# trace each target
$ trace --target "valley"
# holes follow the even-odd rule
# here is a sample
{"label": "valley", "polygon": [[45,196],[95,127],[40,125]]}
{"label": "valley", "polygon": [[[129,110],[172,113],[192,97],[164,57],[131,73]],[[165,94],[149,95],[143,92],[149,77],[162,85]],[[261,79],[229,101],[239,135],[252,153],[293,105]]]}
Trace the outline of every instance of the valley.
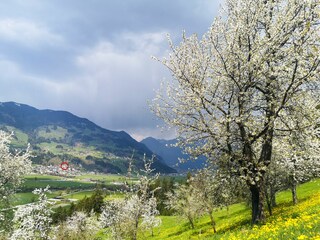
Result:
{"label": "valley", "polygon": [[12,202],[13,206],[28,204],[37,201],[36,196],[31,192],[36,188],[46,188],[49,184],[51,193],[49,193],[47,197],[54,202],[54,207],[63,205],[65,206],[82,199],[86,197],[90,197],[97,188],[102,189],[106,200],[115,198],[113,197],[122,196],[118,194],[123,188],[126,181],[129,181],[131,184],[136,182],[138,178],[133,177],[129,180],[125,175],[104,174],[86,174],[74,176],[73,177],[67,176],[42,175],[40,174],[32,174],[24,177],[24,181],[17,193],[13,195]]}

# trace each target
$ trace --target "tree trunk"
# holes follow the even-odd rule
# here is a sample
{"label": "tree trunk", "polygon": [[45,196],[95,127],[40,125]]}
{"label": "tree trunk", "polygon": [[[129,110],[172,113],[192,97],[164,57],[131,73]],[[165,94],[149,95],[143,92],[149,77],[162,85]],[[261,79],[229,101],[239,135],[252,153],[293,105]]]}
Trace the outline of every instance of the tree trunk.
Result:
{"label": "tree trunk", "polygon": [[270,192],[271,202],[271,206],[274,207],[276,206],[276,192],[273,186],[271,184],[270,188]]}
{"label": "tree trunk", "polygon": [[293,181],[291,189],[292,195],[292,200],[294,205],[298,204],[296,203],[298,202],[296,189],[297,185],[295,181]]}
{"label": "tree trunk", "polygon": [[263,223],[265,222],[264,205],[264,200],[265,200],[263,188],[261,187],[262,183],[260,186],[254,185],[253,184],[250,188],[252,200],[252,224],[256,224]]}
{"label": "tree trunk", "polygon": [[272,217],[272,205],[271,194],[269,195],[267,186],[265,189],[265,193],[267,205],[270,217],[271,215]]}
{"label": "tree trunk", "polygon": [[215,221],[212,215],[212,212],[209,212],[209,214],[211,222],[212,227],[214,231],[215,234],[216,232],[216,226],[215,228],[216,224]]}
{"label": "tree trunk", "polygon": [[131,237],[132,240],[137,240],[137,235],[139,220],[139,218],[136,218],[135,221],[135,230],[134,228],[133,233]]}
{"label": "tree trunk", "polygon": [[265,190],[265,194],[268,210],[271,217],[272,214],[272,210],[276,205],[276,193],[275,189],[272,184],[271,182],[270,186],[266,186]]}
{"label": "tree trunk", "polygon": [[193,220],[191,216],[188,216],[188,219],[192,229],[194,229],[194,225]]}

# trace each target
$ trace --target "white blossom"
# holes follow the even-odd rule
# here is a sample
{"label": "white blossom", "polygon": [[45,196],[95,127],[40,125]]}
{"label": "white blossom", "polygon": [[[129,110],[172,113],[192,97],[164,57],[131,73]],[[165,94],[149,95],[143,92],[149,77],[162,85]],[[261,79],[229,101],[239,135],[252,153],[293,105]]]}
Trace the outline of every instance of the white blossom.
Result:
{"label": "white blossom", "polygon": [[265,173],[272,160],[273,143],[283,132],[295,130],[286,124],[295,116],[299,116],[298,121],[307,121],[309,108],[303,108],[309,98],[314,99],[319,98],[320,30],[319,12],[320,4],[318,0],[303,1],[289,0],[266,1],[262,0],[226,0],[223,14],[215,20],[207,33],[200,40],[195,34],[188,37],[184,34],[180,45],[176,46],[170,41],[171,54],[161,61],[171,72],[172,80],[160,89],[154,101],[153,111],[169,125],[174,126],[178,134],[178,144],[194,157],[204,155],[213,160],[224,158],[238,175],[245,179],[251,191],[253,216],[252,221],[256,223],[264,220],[263,207],[259,202],[264,201],[263,189]]}
{"label": "white blossom", "polygon": [[0,129],[0,201],[3,199],[8,199],[10,195],[14,193],[17,187],[20,186],[23,181],[23,176],[31,171],[31,163],[29,151],[29,146],[25,151],[21,151],[15,150],[10,151],[10,145],[13,134],[8,134]]}
{"label": "white blossom", "polygon": [[50,208],[51,203],[47,200],[46,193],[50,192],[49,186],[44,189],[35,189],[32,193],[39,195],[39,201],[31,204],[19,206],[17,210],[15,211],[14,216],[13,222],[14,226],[14,230],[11,236],[10,235],[10,239],[15,240],[20,240],[47,239],[51,239],[49,235],[51,230],[51,221],[52,223],[51,214],[52,212]]}
{"label": "white blossom", "polygon": [[66,220],[64,232],[67,234],[77,236],[82,236],[84,235],[89,236],[93,236],[97,233],[100,228],[100,225],[96,217],[93,212],[89,215],[83,212],[80,212],[76,211],[73,215]]}
{"label": "white blossom", "polygon": [[159,211],[156,208],[156,199],[154,196],[154,192],[158,189],[152,190],[150,188],[152,182],[158,178],[158,174],[150,176],[153,170],[151,167],[153,160],[153,158],[150,162],[145,161],[145,169],[141,171],[146,175],[140,176],[135,192],[127,194],[127,197],[123,200],[114,200],[107,203],[101,214],[100,219],[102,226],[106,227],[107,231],[113,239],[123,239],[128,238],[133,239],[137,239],[137,235],[141,225],[142,229],[151,231],[153,235],[153,228],[159,226],[162,221],[155,216],[159,215]]}
{"label": "white blossom", "polygon": [[10,145],[12,138],[13,134],[9,134],[1,130],[0,131],[0,209],[8,209],[0,213],[0,222],[2,227],[4,227],[0,231],[4,232],[8,232],[11,227],[11,223],[10,210],[8,210],[10,207],[10,201],[12,200],[12,196],[24,180],[23,176],[31,171],[31,163],[29,151],[29,147],[23,151],[19,151],[16,149],[10,149]]}

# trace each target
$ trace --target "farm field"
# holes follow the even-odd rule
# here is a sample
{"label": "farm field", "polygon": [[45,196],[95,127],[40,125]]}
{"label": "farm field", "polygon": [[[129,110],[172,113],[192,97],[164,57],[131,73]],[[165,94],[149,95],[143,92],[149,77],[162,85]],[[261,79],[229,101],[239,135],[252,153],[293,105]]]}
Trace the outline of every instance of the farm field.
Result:
{"label": "farm field", "polygon": [[[165,239],[181,240],[188,239],[226,239],[230,240],[247,239],[281,239],[285,240],[290,239],[320,239],[320,179],[312,181],[301,185],[297,188],[299,201],[297,205],[293,206],[291,202],[291,191],[284,191],[277,194],[277,206],[273,211],[273,216],[268,217],[265,225],[257,226],[252,227],[250,223],[251,219],[251,215],[249,207],[242,203],[232,205],[227,209],[218,210],[214,215],[216,221],[217,233],[214,233],[210,224],[210,220],[208,216],[204,216],[197,220],[195,225],[195,229],[191,229],[187,220],[177,216],[161,216],[162,224],[161,226],[153,230],[154,236],[151,236],[151,232],[140,232],[139,239],[152,239],[156,240]],[[104,237],[101,230],[99,236]]]}
{"label": "farm field", "polygon": [[93,193],[95,191],[91,190],[86,190],[84,191],[75,192],[67,194],[66,194],[61,197],[64,199],[73,199],[80,200],[86,197],[90,197]]}
{"label": "farm field", "polygon": [[[59,196],[62,201],[69,199],[74,199],[79,200],[92,195],[97,184],[102,184],[107,187],[114,188],[114,182],[125,182],[125,176],[115,175],[110,175],[102,174],[98,175],[90,174],[79,176],[75,178],[66,178],[58,176],[34,174],[32,175],[25,176],[25,180],[20,188],[19,192],[15,194],[11,204],[14,206],[21,205],[31,203],[37,200],[36,196],[31,192],[36,188],[46,188],[49,184],[51,192],[48,196],[48,198],[53,198]],[[115,194],[110,194],[110,193],[106,196],[106,200],[121,197],[122,195],[117,193]]]}
{"label": "farm field", "polygon": [[[126,178],[126,177],[122,175],[112,174],[85,174],[83,175],[77,176],[75,179],[79,181],[88,181],[86,180],[98,181],[102,183],[107,185],[116,182],[125,182]],[[133,178],[133,181],[137,180],[139,178]]]}
{"label": "farm field", "polygon": [[[14,198],[12,204],[14,206],[26,204],[31,203],[37,200],[37,196],[35,195],[31,192],[25,192],[21,193],[16,193],[14,196]],[[47,195],[48,198],[53,198],[60,195],[61,193],[61,191],[55,191]]]}
{"label": "farm field", "polygon": [[31,191],[35,188],[44,188],[49,185],[51,190],[64,190],[69,188],[70,189],[89,189],[94,188],[95,184],[93,183],[84,182],[68,180],[33,180],[29,179],[31,180],[27,180],[24,182],[22,187],[23,191]]}

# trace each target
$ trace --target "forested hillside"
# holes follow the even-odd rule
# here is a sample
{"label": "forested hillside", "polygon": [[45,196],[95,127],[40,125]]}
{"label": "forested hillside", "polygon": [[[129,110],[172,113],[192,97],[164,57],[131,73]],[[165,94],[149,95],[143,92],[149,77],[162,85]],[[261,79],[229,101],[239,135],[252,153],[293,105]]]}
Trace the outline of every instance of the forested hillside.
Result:
{"label": "forested hillside", "polygon": [[[100,127],[87,119],[78,117],[66,111],[40,110],[24,104],[20,104],[12,102],[0,103],[0,126],[2,130],[14,133],[14,140],[12,146],[18,148],[25,148],[30,144],[35,157],[31,159],[34,163],[47,165],[48,164],[58,165],[63,161],[67,161],[76,166],[88,170],[95,170],[108,173],[126,173],[128,168],[129,161],[132,157],[132,163],[136,172],[143,167],[143,156],[151,157],[152,153],[146,146],[133,139],[130,135],[123,131],[119,132],[111,131]],[[164,173],[171,173],[176,171],[169,167],[162,161],[161,157],[157,157],[154,164],[157,171]]]}

